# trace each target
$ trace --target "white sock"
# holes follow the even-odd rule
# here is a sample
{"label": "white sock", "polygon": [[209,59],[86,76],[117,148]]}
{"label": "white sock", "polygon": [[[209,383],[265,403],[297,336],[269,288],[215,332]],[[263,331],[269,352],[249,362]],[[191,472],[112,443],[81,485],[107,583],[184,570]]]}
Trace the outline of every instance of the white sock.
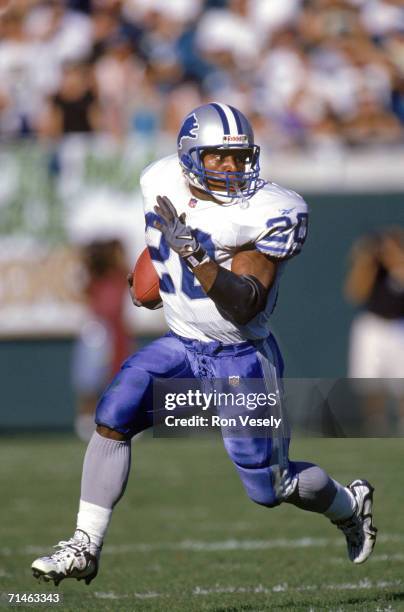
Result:
{"label": "white sock", "polygon": [[354,513],[356,509],[356,502],[354,496],[348,488],[343,486],[334,480],[334,484],[337,490],[337,492],[333,501],[329,507],[323,514],[332,521],[341,521],[350,518]]}
{"label": "white sock", "polygon": [[77,528],[87,533],[91,540],[90,551],[93,554],[98,554],[101,547],[111,518],[112,510],[81,500],[80,499],[79,510],[77,517]]}

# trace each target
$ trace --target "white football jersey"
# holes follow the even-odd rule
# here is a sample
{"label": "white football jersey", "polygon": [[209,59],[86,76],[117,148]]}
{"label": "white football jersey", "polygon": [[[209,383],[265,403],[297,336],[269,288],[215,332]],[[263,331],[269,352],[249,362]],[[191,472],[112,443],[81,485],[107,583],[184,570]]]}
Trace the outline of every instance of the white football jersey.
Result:
{"label": "white football jersey", "polygon": [[140,181],[144,202],[146,225],[146,241],[156,270],[160,278],[160,292],[167,322],[171,330],[181,336],[207,342],[216,340],[226,344],[241,342],[246,339],[258,339],[267,337],[269,332],[269,318],[275,305],[280,277],[284,264],[279,264],[277,277],[269,293],[266,308],[245,326],[238,326],[225,319],[218,311],[213,301],[206,295],[195,276],[176,252],[169,248],[161,232],[152,226],[157,217],[154,209],[157,195],[166,196],[172,201],[179,215],[186,212],[186,222],[195,232],[197,238],[212,259],[225,268],[230,269],[233,257],[241,250],[258,250],[282,262],[299,253],[307,234],[307,204],[298,194],[272,183],[267,184],[246,203],[219,204],[212,201],[198,199],[192,195],[178,161],[176,154],[155,162],[144,170]]}

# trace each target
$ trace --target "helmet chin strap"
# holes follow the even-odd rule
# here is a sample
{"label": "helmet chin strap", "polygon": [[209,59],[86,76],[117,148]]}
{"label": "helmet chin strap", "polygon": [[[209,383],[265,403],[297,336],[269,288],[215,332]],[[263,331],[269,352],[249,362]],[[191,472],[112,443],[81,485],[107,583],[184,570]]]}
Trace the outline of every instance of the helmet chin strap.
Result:
{"label": "helmet chin strap", "polygon": [[223,194],[222,196],[220,192],[219,193],[215,192],[216,193],[212,193],[212,197],[213,197],[218,201],[222,203],[230,204],[234,202],[236,198]]}
{"label": "helmet chin strap", "polygon": [[236,187],[236,193],[235,198],[227,195],[223,195],[215,193],[214,196],[215,199],[221,202],[231,204],[231,203],[238,204],[241,209],[245,209],[249,208],[250,204],[249,200],[244,196],[239,187]]}
{"label": "helmet chin strap", "polygon": [[245,209],[249,208],[250,204],[249,200],[245,198],[241,191],[237,186],[236,189],[238,203],[241,209]]}

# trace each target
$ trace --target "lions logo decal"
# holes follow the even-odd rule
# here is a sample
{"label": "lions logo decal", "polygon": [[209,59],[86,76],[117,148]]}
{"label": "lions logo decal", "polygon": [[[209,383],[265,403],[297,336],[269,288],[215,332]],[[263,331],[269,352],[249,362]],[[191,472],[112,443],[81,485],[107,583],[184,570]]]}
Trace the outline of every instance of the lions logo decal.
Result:
{"label": "lions logo decal", "polygon": [[190,114],[185,120],[183,124],[180,132],[178,136],[178,148],[182,149],[182,141],[184,138],[195,139],[197,138],[198,134],[199,125],[196,117],[194,113]]}

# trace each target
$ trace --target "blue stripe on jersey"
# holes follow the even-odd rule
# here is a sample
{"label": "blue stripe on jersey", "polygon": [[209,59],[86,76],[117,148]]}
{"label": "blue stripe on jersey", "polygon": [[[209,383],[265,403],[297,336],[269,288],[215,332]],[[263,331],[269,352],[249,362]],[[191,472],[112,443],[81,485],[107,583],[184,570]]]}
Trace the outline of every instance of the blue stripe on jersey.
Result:
{"label": "blue stripe on jersey", "polygon": [[154,226],[154,222],[156,221],[161,222],[161,218],[155,213],[151,212],[149,212],[145,214],[145,228],[153,228]]}
{"label": "blue stripe on jersey", "polygon": [[272,235],[270,234],[265,236],[260,239],[260,242],[273,242],[277,243],[284,244],[288,242],[289,237],[287,234],[279,235]]}
{"label": "blue stripe on jersey", "polygon": [[256,243],[257,248],[264,251],[280,253],[284,253],[284,254],[288,253],[290,249],[286,248],[281,248],[267,245],[263,245],[260,241],[259,243]]}
{"label": "blue stripe on jersey", "polygon": [[228,105],[234,116],[236,122],[238,133],[239,134],[243,134],[242,127],[239,115],[236,109],[233,107],[229,105]]}
{"label": "blue stripe on jersey", "polygon": [[228,121],[226,115],[222,109],[219,105],[215,103],[211,103],[210,105],[217,111],[222,121],[224,132],[224,134],[229,135],[230,133],[230,129]]}
{"label": "blue stripe on jersey", "polygon": [[169,274],[163,273],[161,278],[159,280],[159,285],[160,291],[166,292],[167,293],[172,294],[176,293],[175,289],[174,284]]}

